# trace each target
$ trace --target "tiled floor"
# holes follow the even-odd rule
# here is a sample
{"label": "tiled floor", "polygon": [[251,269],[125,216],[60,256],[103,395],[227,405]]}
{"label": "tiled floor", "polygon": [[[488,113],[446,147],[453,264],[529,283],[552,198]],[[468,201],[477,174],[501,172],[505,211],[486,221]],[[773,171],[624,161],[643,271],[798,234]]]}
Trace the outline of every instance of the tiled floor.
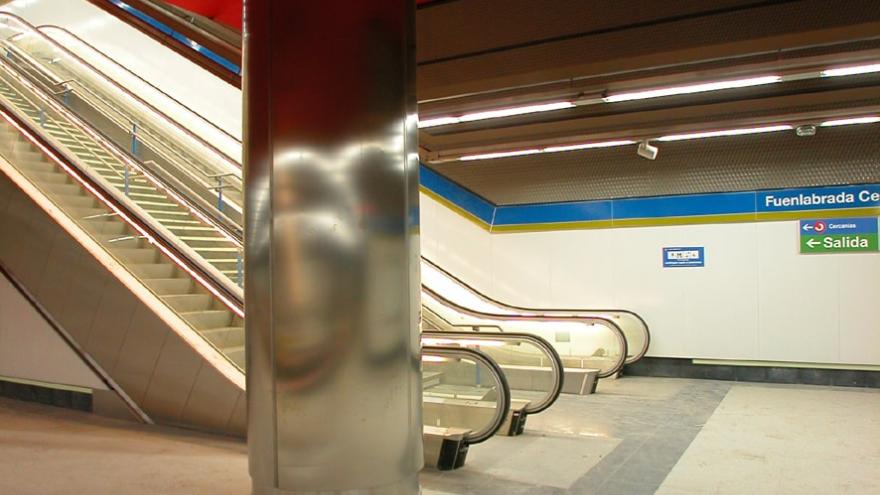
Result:
{"label": "tiled floor", "polygon": [[[814,493],[871,494],[880,492],[880,391],[821,387],[755,385],[710,381],[631,377],[602,383],[598,394],[584,397],[563,396],[552,409],[529,418],[525,436],[498,437],[471,448],[465,468],[451,472],[423,471],[422,482],[426,495],[660,494],[715,494]],[[0,494],[246,494],[250,490],[245,445],[240,441],[178,430],[125,423],[73,411],[0,399]]]}
{"label": "tiled floor", "polygon": [[746,493],[751,494],[771,493],[775,495],[798,494],[880,494],[880,392],[869,389],[832,389],[816,387],[784,387],[768,385],[754,386],[738,385],[730,391],[692,444],[661,486],[657,494],[672,495],[707,493],[722,495]]}

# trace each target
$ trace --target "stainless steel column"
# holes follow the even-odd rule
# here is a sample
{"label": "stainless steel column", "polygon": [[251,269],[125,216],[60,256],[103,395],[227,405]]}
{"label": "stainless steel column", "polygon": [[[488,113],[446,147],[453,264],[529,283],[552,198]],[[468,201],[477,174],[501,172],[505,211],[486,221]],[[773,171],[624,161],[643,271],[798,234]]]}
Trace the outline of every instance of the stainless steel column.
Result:
{"label": "stainless steel column", "polygon": [[245,47],[246,311],[249,456],[255,494],[341,493],[350,494],[418,494],[417,474],[423,462],[418,324],[418,168],[414,82],[414,0],[376,0],[352,2],[326,2],[303,0],[245,0]]}

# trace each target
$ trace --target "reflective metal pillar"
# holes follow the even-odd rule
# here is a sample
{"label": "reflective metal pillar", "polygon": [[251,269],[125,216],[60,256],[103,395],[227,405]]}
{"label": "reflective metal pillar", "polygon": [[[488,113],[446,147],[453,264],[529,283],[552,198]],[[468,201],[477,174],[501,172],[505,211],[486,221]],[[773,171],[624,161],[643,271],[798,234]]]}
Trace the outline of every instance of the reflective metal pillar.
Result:
{"label": "reflective metal pillar", "polygon": [[414,494],[419,492],[417,474],[423,462],[418,327],[418,169],[414,83],[414,0],[373,0],[361,2],[322,2],[302,0],[245,0],[245,48],[246,310],[249,455],[254,494]]}

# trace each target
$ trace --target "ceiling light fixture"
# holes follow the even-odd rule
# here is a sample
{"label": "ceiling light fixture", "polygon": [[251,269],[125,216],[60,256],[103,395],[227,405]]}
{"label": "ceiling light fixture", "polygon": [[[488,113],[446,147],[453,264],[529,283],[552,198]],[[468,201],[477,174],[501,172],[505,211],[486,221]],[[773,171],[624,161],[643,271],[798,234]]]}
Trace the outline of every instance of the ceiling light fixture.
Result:
{"label": "ceiling light fixture", "polygon": [[880,63],[874,64],[845,67],[825,70],[821,72],[821,77],[836,77],[880,72]]}
{"label": "ceiling light fixture", "polygon": [[668,135],[657,138],[656,140],[665,142],[686,140],[728,136],[734,136],[774,132],[794,129],[791,125],[776,125],[750,128],[746,128],[723,130],[702,132],[682,134]]}
{"label": "ceiling light fixture", "polygon": [[635,143],[635,141],[629,140],[619,140],[615,141],[609,141],[547,147],[543,148],[537,148],[505,152],[499,152],[475,155],[469,155],[458,158],[459,161],[468,161],[490,159],[549,153],[564,152],[569,151],[591,149],[612,147],[630,145]]}
{"label": "ceiling light fixture", "polygon": [[567,109],[582,106],[604,103],[612,103],[657,98],[765,85],[783,82],[830,77],[847,76],[880,72],[880,62],[862,65],[834,68],[825,70],[781,75],[772,75],[684,85],[615,94],[602,97],[591,96],[578,98],[573,100],[529,105],[477,112],[456,116],[446,116],[427,119],[419,122],[419,128],[429,128],[454,124]]}
{"label": "ceiling light fixture", "polygon": [[832,127],[848,125],[859,124],[867,124],[880,122],[880,116],[869,116],[865,117],[862,117],[845,119],[831,120],[820,123],[820,127]]}
{"label": "ceiling light fixture", "polygon": [[419,122],[419,128],[427,128],[445,125],[499,118],[537,113],[572,108],[576,106],[574,102],[567,101],[556,102],[507,108],[471,113],[460,116],[448,116],[429,119]]}
{"label": "ceiling light fixture", "polygon": [[[627,140],[608,141],[525,149],[521,150],[461,156],[457,161],[472,161],[550,153],[623,146],[639,143],[637,152],[640,156],[652,160],[656,159],[659,152],[658,148],[650,144],[650,140],[666,142],[718,137],[747,135],[792,130],[796,128],[788,124],[777,124],[758,127],[731,129],[690,133],[668,135],[641,141]],[[853,118],[824,121],[818,127],[829,127],[858,124],[880,123],[880,116],[866,116]],[[815,125],[801,125],[797,129],[799,136],[806,136],[815,134]],[[435,160],[440,161],[456,160],[456,158]],[[807,128],[812,127],[812,134]]]}
{"label": "ceiling light fixture", "polygon": [[468,161],[492,159],[538,154],[544,151],[540,149],[525,149],[527,150],[522,150],[503,152],[498,152],[474,155],[467,155],[459,158],[460,161]]}
{"label": "ceiling light fixture", "polygon": [[636,141],[628,140],[619,140],[617,141],[613,141],[599,142],[579,144],[547,147],[541,151],[545,153],[550,153],[570,151],[578,150],[602,148],[621,146],[634,144]]}
{"label": "ceiling light fixture", "polygon": [[601,99],[606,103],[612,103],[637,100],[705,92],[748,87],[777,83],[783,80],[780,76],[773,75],[752,78],[720,81],[679,86],[624,93],[608,96]]}

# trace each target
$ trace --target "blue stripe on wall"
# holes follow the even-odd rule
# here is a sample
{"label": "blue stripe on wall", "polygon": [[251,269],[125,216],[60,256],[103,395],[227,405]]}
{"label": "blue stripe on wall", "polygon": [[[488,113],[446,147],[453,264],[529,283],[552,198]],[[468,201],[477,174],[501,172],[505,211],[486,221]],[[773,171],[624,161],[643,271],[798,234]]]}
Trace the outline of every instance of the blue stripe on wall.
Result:
{"label": "blue stripe on wall", "polygon": [[536,226],[544,224],[686,217],[698,219],[702,216],[708,216],[818,210],[837,210],[853,208],[880,208],[880,184],[875,184],[721,193],[700,194],[607,200],[496,206],[423,165],[421,169],[421,185],[492,226]]}
{"label": "blue stripe on wall", "polygon": [[494,225],[508,225],[542,223],[580,222],[587,221],[606,220],[612,218],[612,201],[606,200],[604,201],[590,201],[566,203],[554,203],[531,205],[500,206],[496,208]]}
{"label": "blue stripe on wall", "polygon": [[492,204],[460,186],[427,167],[420,165],[420,184],[430,190],[488,224],[492,224],[495,211],[495,206]]}
{"label": "blue stripe on wall", "polygon": [[653,218],[744,213],[751,213],[755,211],[755,192],[737,192],[735,193],[701,194],[675,196],[640,198],[628,198],[613,201],[613,219]]}

